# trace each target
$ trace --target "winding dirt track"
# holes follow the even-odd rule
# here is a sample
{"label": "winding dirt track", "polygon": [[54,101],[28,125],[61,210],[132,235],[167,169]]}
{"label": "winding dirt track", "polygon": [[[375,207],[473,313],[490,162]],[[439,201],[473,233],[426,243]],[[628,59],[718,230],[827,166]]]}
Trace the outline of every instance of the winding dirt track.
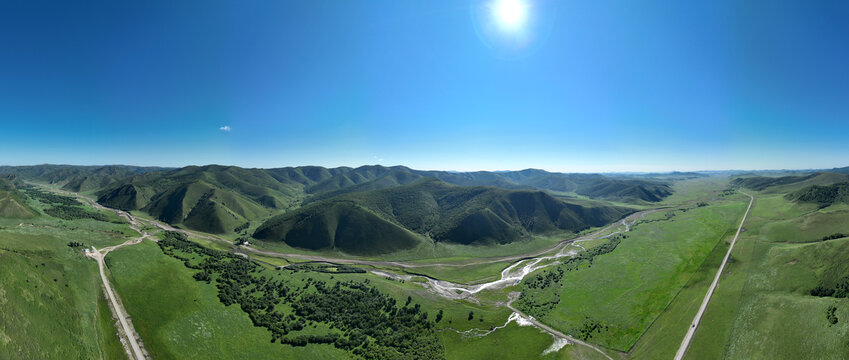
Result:
{"label": "winding dirt track", "polygon": [[89,203],[93,208],[115,212],[118,216],[127,220],[130,224],[130,228],[138,232],[141,236],[129,240],[121,244],[98,249],[92,246],[90,252],[85,255],[93,259],[97,262],[103,287],[109,299],[111,305],[110,309],[119,321],[123,335],[129,348],[126,348],[128,357],[132,360],[141,360],[150,358],[143,349],[143,344],[126,312],[120,299],[113,289],[110,283],[105,271],[107,267],[104,260],[106,255],[110,252],[125,246],[133,245],[141,243],[144,239],[149,238],[155,241],[148,233],[141,230],[140,225],[136,218],[127,212],[102,206],[91,199],[76,193],[59,190],[58,189],[48,188],[49,190],[71,196]]}
{"label": "winding dirt track", "polygon": [[673,360],[682,360],[686,354],[695,333],[698,328],[707,306],[717,286],[719,280],[730,256],[736,242],[741,232],[743,226],[754,201],[754,197],[746,192],[739,191],[749,197],[750,201],[744,216],[732,241],[723,261],[718,269],[716,274],[704,298],[698,311],[695,316],[693,321],[686,334]]}
{"label": "winding dirt track", "polygon": [[505,305],[514,312],[519,314],[526,319],[532,323],[537,327],[557,337],[565,339],[571,343],[582,345],[590,348],[601,354],[605,357],[610,360],[615,360],[612,358],[599,348],[591,344],[582,341],[562,333],[538,321],[534,318],[523,313],[515,308],[510,304]]}
{"label": "winding dirt track", "polygon": [[112,287],[105,272],[106,266],[104,260],[105,256],[111,251],[122,247],[141,243],[144,239],[149,237],[149,234],[138,229],[137,223],[131,215],[123,216],[132,222],[131,228],[141,233],[141,236],[127,241],[121,244],[103,248],[99,250],[92,246],[92,250],[87,255],[97,262],[102,283],[111,303],[113,312],[115,316],[119,321],[128,344],[130,348],[130,358],[138,360],[146,359],[145,353],[142,349],[141,340],[138,336],[131,322],[128,318],[127,313],[118,297],[112,289]]}

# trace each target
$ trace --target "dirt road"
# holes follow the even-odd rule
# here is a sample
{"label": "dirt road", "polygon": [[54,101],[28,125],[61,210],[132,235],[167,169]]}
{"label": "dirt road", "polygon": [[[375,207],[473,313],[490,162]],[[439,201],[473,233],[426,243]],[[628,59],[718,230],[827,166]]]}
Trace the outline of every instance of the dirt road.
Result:
{"label": "dirt road", "polygon": [[740,192],[751,198],[749,204],[742,220],[726,254],[724,259],[719,268],[702,302],[700,307],[693,320],[674,358],[676,360],[682,360],[686,354],[695,333],[698,328],[707,306],[715,290],[719,280],[730,256],[736,242],[740,234],[744,223],[752,206],[754,200],[753,196],[741,191]]}
{"label": "dirt road", "polygon": [[514,312],[519,314],[538,328],[544,330],[552,335],[566,340],[570,343],[576,344],[584,346],[591,348],[605,357],[610,360],[614,360],[612,358],[599,348],[591,344],[582,341],[562,333],[540,322],[534,318],[525,314],[518,310],[508,303],[506,306]]}
{"label": "dirt road", "polygon": [[[97,261],[103,286],[109,298],[110,303],[115,316],[119,320],[130,351],[130,359],[141,360],[148,358],[142,349],[143,345],[128,317],[127,313],[118,297],[113,290],[105,271],[106,267],[104,259],[109,252],[125,246],[137,244],[150,237],[150,234],[140,230],[139,223],[133,216],[125,212],[119,210],[109,209],[130,222],[130,227],[142,235],[121,244],[103,248],[98,250],[94,246],[88,256]],[[95,207],[102,208],[100,205]]]}

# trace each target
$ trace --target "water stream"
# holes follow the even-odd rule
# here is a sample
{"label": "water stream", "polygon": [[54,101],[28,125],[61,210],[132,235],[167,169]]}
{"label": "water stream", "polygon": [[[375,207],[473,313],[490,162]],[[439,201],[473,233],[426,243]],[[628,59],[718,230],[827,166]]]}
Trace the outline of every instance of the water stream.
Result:
{"label": "water stream", "polygon": [[637,219],[645,216],[649,212],[642,212],[624,219],[619,223],[625,228],[600,236],[588,236],[564,243],[557,248],[555,254],[519,260],[502,270],[500,278],[493,281],[477,284],[460,284],[420,275],[399,275],[377,270],[370,271],[377,275],[393,279],[410,280],[414,277],[422,277],[427,281],[420,283],[426,288],[432,292],[450,299],[465,299],[481,291],[489,289],[493,290],[508,287],[519,283],[528,275],[533,272],[559,263],[558,259],[576,256],[581,250],[587,250],[579,243],[594,240],[608,238],[614,235],[629,231],[631,226]]}

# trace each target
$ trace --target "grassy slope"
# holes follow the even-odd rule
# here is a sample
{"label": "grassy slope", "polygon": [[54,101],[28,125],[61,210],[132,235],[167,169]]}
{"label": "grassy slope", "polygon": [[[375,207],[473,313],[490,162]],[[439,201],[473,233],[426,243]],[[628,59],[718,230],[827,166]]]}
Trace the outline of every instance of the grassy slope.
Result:
{"label": "grassy slope", "polygon": [[0,190],[0,217],[7,218],[30,218],[36,216],[36,213],[33,209],[29,208],[21,198],[15,194],[9,191]]}
{"label": "grassy slope", "polygon": [[[811,205],[791,203],[781,193],[773,195],[759,195],[745,226],[746,230],[732,256],[736,260],[726,272],[706,313],[704,324],[696,334],[690,352],[693,359],[738,358],[763,359],[779,358],[794,359],[819,358],[836,359],[849,357],[849,349],[846,345],[845,338],[849,329],[849,301],[845,299],[821,298],[810,296],[808,292],[816,285],[846,275],[845,259],[849,254],[849,240],[841,239],[801,244],[786,241],[808,241],[818,236],[817,232],[810,234],[803,228],[810,223],[833,224],[849,224],[849,213],[844,209],[826,209],[811,213]],[[829,324],[826,318],[826,309],[832,305],[838,306],[837,316],[841,321],[834,325]]]}
{"label": "grassy slope", "polygon": [[[586,316],[601,321],[609,329],[595,336],[590,341],[618,350],[627,351],[667,305],[698,268],[725,232],[732,228],[745,209],[745,204],[735,201],[727,203],[694,209],[684,213],[679,213],[670,221],[654,222],[638,225],[613,253],[599,257],[591,267],[565,274],[559,306],[542,319],[558,329],[567,330],[580,328]],[[646,218],[661,217],[662,213]]]}
{"label": "grassy slope", "polygon": [[730,245],[733,235],[729,233],[724,240],[719,242],[694,274],[663,312],[650,326],[630,351],[629,358],[638,359],[662,359],[671,358],[675,355],[695,313],[698,309],[709,286]]}
{"label": "grassy slope", "polygon": [[[315,345],[300,348],[268,343],[270,335],[266,330],[253,327],[247,316],[236,306],[225,307],[218,301],[216,287],[192,280],[193,270],[185,268],[181,262],[162,254],[154,243],[145,242],[138,245],[117,250],[107,257],[115,284],[148,350],[157,358],[179,358],[189,354],[216,354],[212,357],[232,357],[240,354],[255,358],[289,357],[320,358],[346,357],[345,353],[331,346]],[[293,279],[313,278],[327,281],[330,276],[358,278],[369,277],[372,285],[403,303],[408,295],[426,311],[433,315],[439,310],[445,311],[438,328],[449,327],[462,331],[474,328],[487,329],[504,324],[511,311],[505,309],[457,301],[451,301],[429,292],[420,285],[410,282],[403,283],[365,274],[327,274],[311,272],[292,273],[283,271],[278,273]],[[534,344],[531,351],[523,354],[540,353],[551,344],[551,337],[534,329],[523,328],[521,341],[529,340]],[[446,329],[443,334],[447,358],[465,358],[456,354],[463,354],[470,344],[451,337]],[[506,339],[513,335],[508,329],[506,335],[499,335],[494,339]],[[470,322],[466,315],[473,310],[476,317]]]}
{"label": "grassy slope", "polygon": [[30,218],[36,216],[37,212],[26,204],[26,197],[15,188],[23,184],[13,175],[5,174],[7,175],[0,175],[0,217],[5,218]]}
{"label": "grassy slope", "polygon": [[295,348],[269,342],[270,336],[267,330],[254,327],[247,315],[236,306],[225,307],[217,298],[217,288],[195,281],[192,277],[193,271],[183,266],[182,262],[164,255],[155,243],[146,241],[138,245],[120,249],[109,254],[107,258],[115,285],[147,349],[153,357],[158,359],[201,358],[243,358],[260,359],[283,358],[346,358],[345,354],[329,345]]}
{"label": "grassy slope", "polygon": [[39,235],[18,233],[16,228],[5,228],[0,233],[0,276],[3,280],[0,284],[0,340],[0,358],[30,358],[53,359],[90,358],[120,358],[124,356],[107,307],[98,305],[102,303],[102,293],[96,263],[87,260],[77,251],[67,247],[65,239],[43,234]]}

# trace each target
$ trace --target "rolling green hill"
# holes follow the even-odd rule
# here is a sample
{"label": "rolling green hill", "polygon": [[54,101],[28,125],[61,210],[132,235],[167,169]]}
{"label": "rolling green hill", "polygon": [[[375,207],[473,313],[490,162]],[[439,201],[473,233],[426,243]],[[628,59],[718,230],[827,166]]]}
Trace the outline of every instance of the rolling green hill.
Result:
{"label": "rolling green hill", "polygon": [[425,238],[453,243],[482,245],[511,243],[529,235],[561,230],[576,231],[592,226],[601,226],[630,213],[632,209],[605,206],[589,207],[567,203],[540,191],[514,191],[488,187],[465,187],[448,184],[437,179],[425,178],[411,184],[384,189],[345,194],[313,203],[302,208],[270,219],[256,230],[254,237],[261,240],[283,241],[292,246],[315,250],[335,248],[347,253],[364,254],[384,253],[414,247]]}
{"label": "rolling green hill", "polygon": [[831,172],[820,172],[804,175],[796,175],[775,177],[763,176],[738,177],[732,180],[731,185],[740,186],[753,190],[758,191],[779,192],[792,191],[808,186],[819,185],[829,185],[849,180],[849,175]]}
{"label": "rolling green hill", "polygon": [[191,166],[179,169],[149,173],[134,177],[115,187],[104,189],[98,193],[98,202],[104,205],[125,210],[142,210],[163,221],[173,224],[182,224],[192,229],[214,233],[223,233],[229,231],[251,219],[266,215],[275,210],[284,210],[296,204],[301,192],[297,187],[282,183],[263,170],[210,165],[202,167]]}
{"label": "rolling green hill", "polygon": [[837,203],[849,203],[849,182],[844,182],[825,186],[813,185],[787,195],[788,199],[799,202],[810,202],[819,204],[822,207],[828,206]]}
{"label": "rolling green hill", "polygon": [[18,166],[14,167],[4,166],[0,167],[0,174],[5,173],[14,174],[23,179],[31,180],[60,185],[65,190],[77,192],[84,192],[98,190],[118,183],[123,180],[136,175],[163,170],[165,168],[153,167],[144,167],[117,165],[101,166],[46,165]]}
{"label": "rolling green hill", "polygon": [[0,217],[11,218],[28,218],[36,216],[37,212],[31,208],[26,204],[25,197],[22,193],[17,190],[17,186],[20,186],[20,182],[13,174],[0,175]]}

